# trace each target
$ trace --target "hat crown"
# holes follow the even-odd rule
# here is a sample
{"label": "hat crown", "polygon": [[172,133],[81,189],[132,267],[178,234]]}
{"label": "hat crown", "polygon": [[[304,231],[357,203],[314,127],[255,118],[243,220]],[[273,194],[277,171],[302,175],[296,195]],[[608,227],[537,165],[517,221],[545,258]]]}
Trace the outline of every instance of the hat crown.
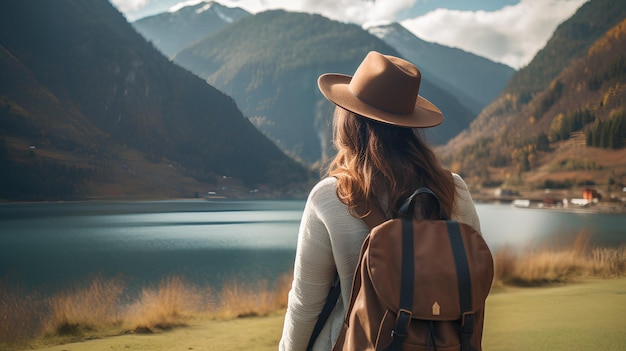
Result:
{"label": "hat crown", "polygon": [[421,74],[418,68],[409,62],[396,57],[383,55],[377,52],[370,52],[357,69],[349,85],[349,89],[354,96],[365,103],[386,112],[402,115],[412,113],[415,107],[421,82]]}
{"label": "hat crown", "polygon": [[318,86],[322,94],[331,102],[362,117],[401,127],[420,128],[426,128],[436,126],[442,123],[443,115],[439,108],[423,97],[419,95],[419,91],[421,80],[421,74],[418,68],[409,62],[400,58],[372,51],[366,55],[353,76],[335,73],[324,73],[318,79]]}

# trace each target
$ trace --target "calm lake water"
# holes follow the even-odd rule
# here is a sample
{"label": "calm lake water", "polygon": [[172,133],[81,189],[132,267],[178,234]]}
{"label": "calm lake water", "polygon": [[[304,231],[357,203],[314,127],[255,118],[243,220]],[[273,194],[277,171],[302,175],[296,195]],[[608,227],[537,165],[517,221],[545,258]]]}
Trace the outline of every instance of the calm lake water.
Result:
{"label": "calm lake water", "polygon": [[[254,281],[261,279],[273,280],[292,269],[299,223],[304,205],[304,201],[160,201],[155,202],[69,203],[0,204],[0,283],[51,292],[88,279],[98,274],[108,277],[120,275],[128,282],[130,289],[157,283],[164,277],[175,275],[183,277],[201,286],[207,285],[218,288],[225,281]],[[510,205],[492,204],[477,204],[484,237],[494,251],[503,245],[522,247],[530,244],[567,243],[583,230],[593,233],[592,241],[597,244],[615,246],[626,242],[626,215],[561,212],[537,209],[518,209]]]}

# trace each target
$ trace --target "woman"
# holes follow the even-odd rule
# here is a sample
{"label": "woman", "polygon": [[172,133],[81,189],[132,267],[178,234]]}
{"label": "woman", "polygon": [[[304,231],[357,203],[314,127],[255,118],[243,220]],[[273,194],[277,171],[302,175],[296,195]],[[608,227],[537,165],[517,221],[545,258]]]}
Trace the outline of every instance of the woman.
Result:
{"label": "woman", "polygon": [[[442,168],[433,152],[425,143],[416,128],[425,128],[439,125],[444,117],[438,108],[418,94],[421,78],[419,70],[408,61],[370,51],[353,76],[326,73],[318,78],[318,85],[323,95],[336,105],[333,125],[334,139],[337,154],[330,165],[325,178],[312,189],[304,210],[298,238],[293,280],[279,350],[305,350],[315,324],[337,273],[342,287],[350,287],[362,244],[369,231],[363,219],[375,207],[389,218],[396,217],[401,203],[420,186],[427,186],[436,193],[442,206],[451,218],[480,230],[479,220],[468,189],[461,177]],[[314,345],[314,350],[330,350],[340,331],[350,293],[349,289],[342,289],[340,298]]]}

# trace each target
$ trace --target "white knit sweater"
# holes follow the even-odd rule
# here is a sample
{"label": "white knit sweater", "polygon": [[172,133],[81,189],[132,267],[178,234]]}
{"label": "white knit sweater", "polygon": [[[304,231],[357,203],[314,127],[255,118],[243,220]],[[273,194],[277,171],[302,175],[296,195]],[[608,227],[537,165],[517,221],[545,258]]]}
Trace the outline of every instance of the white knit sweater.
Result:
{"label": "white knit sweater", "polygon": [[[340,331],[346,306],[348,302],[354,273],[362,244],[369,230],[363,221],[350,215],[347,206],[340,202],[336,194],[336,178],[327,178],[320,181],[312,190],[307,200],[300,225],[294,269],[294,278],[289,296],[282,337],[279,346],[280,351],[292,351],[305,350],[314,325],[326,299],[337,269],[342,289],[341,297],[315,343],[314,350],[330,350]],[[457,214],[452,219],[469,224],[480,232],[480,225],[474,204],[466,184],[460,176],[453,174],[456,187]]]}

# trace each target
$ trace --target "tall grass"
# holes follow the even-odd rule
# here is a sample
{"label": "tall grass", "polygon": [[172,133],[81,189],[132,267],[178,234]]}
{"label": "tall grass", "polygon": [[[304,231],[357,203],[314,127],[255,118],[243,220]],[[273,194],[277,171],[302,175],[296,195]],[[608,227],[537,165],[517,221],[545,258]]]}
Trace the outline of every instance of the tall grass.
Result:
{"label": "tall grass", "polygon": [[85,286],[77,286],[72,289],[58,293],[47,300],[46,304],[50,311],[44,326],[45,333],[63,335],[77,335],[86,330],[92,330],[104,326],[111,326],[121,323],[121,318],[118,303],[125,289],[125,285],[121,278],[112,278],[106,279],[98,275]]}
{"label": "tall grass", "polygon": [[237,281],[225,285],[223,289],[218,303],[215,307],[215,315],[222,318],[230,318],[245,317],[265,315],[281,308],[286,307],[287,301],[287,296],[291,281],[291,276],[283,276],[278,282],[275,289],[269,289],[267,280],[251,285],[243,284]]}
{"label": "tall grass", "polygon": [[125,314],[125,323],[129,330],[136,331],[152,331],[158,329],[163,330],[178,326],[185,325],[185,321],[195,313],[201,312],[204,308],[202,295],[198,288],[186,282],[181,277],[167,277],[161,281],[157,288],[145,288],[142,290],[138,300],[131,304]]}
{"label": "tall grass", "polygon": [[201,288],[178,277],[166,277],[156,287],[146,287],[134,298],[130,298],[124,294],[127,288],[125,282],[120,278],[105,278],[97,276],[84,285],[76,285],[46,298],[40,293],[26,293],[20,288],[9,288],[9,285],[0,280],[0,349],[11,348],[30,342],[49,342],[56,343],[59,338],[64,342],[86,338],[127,333],[149,333],[186,325],[191,318],[202,317],[226,319],[250,316],[262,316],[286,307],[287,294],[291,281],[291,274],[284,274],[272,287],[267,280],[248,285],[237,281],[225,284],[221,291],[213,291],[208,288]]}
{"label": "tall grass", "polygon": [[[138,295],[132,298],[126,296],[127,285],[121,278],[105,278],[98,276],[83,285],[77,285],[50,296],[43,296],[41,292],[29,293],[0,280],[0,348],[31,343],[36,339],[52,342],[54,338],[77,339],[125,333],[147,333],[187,325],[192,318],[204,318],[227,319],[254,316],[263,316],[286,307],[292,274],[285,274],[272,285],[267,281],[252,283],[234,281],[226,284],[218,291],[197,286],[179,277],[166,277],[158,285],[144,287]],[[586,278],[609,278],[626,276],[626,246],[615,248],[603,248],[591,247],[589,233],[581,232],[571,245],[524,249],[502,248],[494,253],[495,271],[494,285],[532,286],[573,281]]]}
{"label": "tall grass", "polygon": [[572,244],[564,247],[554,247],[530,248],[520,251],[509,248],[500,249],[494,254],[495,274],[494,284],[502,285],[534,286],[553,283],[560,283],[589,278],[607,278],[620,277],[626,275],[626,246],[614,248],[599,248],[590,246],[590,233],[581,230]]}
{"label": "tall grass", "polygon": [[0,347],[4,341],[4,344],[16,344],[36,337],[41,334],[43,330],[42,321],[43,301],[39,294],[27,292],[17,286],[12,286],[8,284],[4,280],[0,282]]}

